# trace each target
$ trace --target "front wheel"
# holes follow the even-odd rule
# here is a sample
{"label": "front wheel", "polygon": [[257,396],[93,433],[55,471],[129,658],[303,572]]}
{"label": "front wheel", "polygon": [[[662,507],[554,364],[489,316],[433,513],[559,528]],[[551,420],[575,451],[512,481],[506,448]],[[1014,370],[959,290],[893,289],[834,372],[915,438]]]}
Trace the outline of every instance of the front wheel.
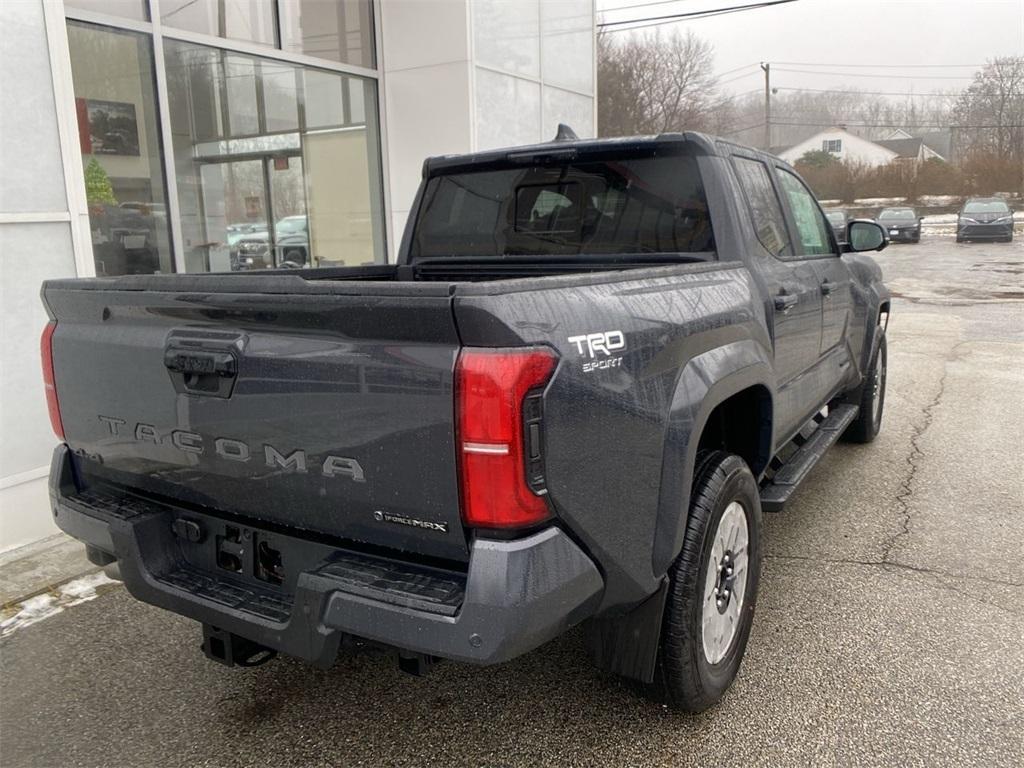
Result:
{"label": "front wheel", "polygon": [[698,713],[717,703],[733,681],[739,669],[752,624],[761,564],[761,509],[757,483],[746,461],[735,455],[716,450],[698,457],[687,525],[682,551],[669,571],[669,583],[654,681],[645,688],[648,696],[679,710]]}
{"label": "front wheel", "polygon": [[887,348],[886,337],[880,330],[880,339],[865,380],[859,391],[859,398],[855,400],[859,406],[858,416],[849,426],[843,436],[846,441],[861,443],[870,443],[875,439],[880,431],[881,422],[884,405],[887,371]]}

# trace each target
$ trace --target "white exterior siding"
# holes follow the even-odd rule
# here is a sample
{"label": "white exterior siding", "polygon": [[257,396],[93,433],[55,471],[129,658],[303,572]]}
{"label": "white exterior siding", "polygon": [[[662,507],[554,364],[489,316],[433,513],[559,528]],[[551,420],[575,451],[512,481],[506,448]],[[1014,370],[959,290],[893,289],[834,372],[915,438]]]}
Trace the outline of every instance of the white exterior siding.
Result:
{"label": "white exterior siding", "polygon": [[887,164],[897,157],[896,153],[870,141],[839,128],[834,128],[819,133],[782,152],[779,157],[793,164],[808,151],[822,151],[824,141],[841,141],[841,150],[830,152],[839,160],[876,167]]}

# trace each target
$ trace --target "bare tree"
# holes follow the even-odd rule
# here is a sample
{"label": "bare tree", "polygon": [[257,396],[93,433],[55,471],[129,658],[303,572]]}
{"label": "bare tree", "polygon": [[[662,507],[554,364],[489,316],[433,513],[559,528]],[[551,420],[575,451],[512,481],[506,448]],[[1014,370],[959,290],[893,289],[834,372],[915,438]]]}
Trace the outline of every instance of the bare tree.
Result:
{"label": "bare tree", "polygon": [[992,153],[1000,157],[1024,162],[1024,56],[995,58],[975,75],[974,81],[961,95],[954,109],[953,120],[959,126],[958,145],[963,154]]}
{"label": "bare tree", "polygon": [[719,96],[713,71],[713,51],[710,45],[689,32],[684,35],[676,31],[666,37],[657,32],[635,37],[622,37],[603,32],[598,39],[598,64],[599,136],[650,134],[688,130],[720,131],[731,119],[731,100]]}

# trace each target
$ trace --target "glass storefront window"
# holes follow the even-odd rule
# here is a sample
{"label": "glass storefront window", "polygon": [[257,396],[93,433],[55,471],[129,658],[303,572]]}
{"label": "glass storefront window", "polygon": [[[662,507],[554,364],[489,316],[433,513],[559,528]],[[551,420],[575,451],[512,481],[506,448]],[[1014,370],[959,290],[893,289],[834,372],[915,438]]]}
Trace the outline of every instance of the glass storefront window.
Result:
{"label": "glass storefront window", "polygon": [[185,262],[187,271],[242,271],[274,267],[350,266],[384,261],[383,210],[375,81],[167,39],[164,43],[172,137]]}
{"label": "glass storefront window", "polygon": [[140,21],[148,21],[148,3],[144,0],[63,0],[66,8],[77,8],[81,10],[110,15]]}
{"label": "glass storefront window", "polygon": [[277,42],[275,3],[262,0],[161,0],[159,7],[162,24],[180,29],[224,38],[240,40],[275,46]]}
{"label": "glass storefront window", "polygon": [[372,10],[372,0],[295,0],[280,4],[281,20],[281,49],[352,65],[373,68],[375,64]]}
{"label": "glass storefront window", "polygon": [[97,275],[137,274],[173,271],[157,116],[151,39],[145,35],[71,21],[68,22],[68,35],[94,257]]}

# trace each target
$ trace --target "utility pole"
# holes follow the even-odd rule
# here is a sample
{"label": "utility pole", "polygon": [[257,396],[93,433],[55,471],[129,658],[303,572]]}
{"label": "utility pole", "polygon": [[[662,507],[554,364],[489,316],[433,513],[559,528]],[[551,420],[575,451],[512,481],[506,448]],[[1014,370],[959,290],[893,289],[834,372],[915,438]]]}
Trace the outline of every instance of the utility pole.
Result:
{"label": "utility pole", "polygon": [[764,108],[765,112],[764,137],[764,147],[765,151],[770,151],[772,138],[771,131],[771,98],[770,75],[770,63],[766,62],[761,62],[760,66],[764,73],[765,77],[765,95]]}

